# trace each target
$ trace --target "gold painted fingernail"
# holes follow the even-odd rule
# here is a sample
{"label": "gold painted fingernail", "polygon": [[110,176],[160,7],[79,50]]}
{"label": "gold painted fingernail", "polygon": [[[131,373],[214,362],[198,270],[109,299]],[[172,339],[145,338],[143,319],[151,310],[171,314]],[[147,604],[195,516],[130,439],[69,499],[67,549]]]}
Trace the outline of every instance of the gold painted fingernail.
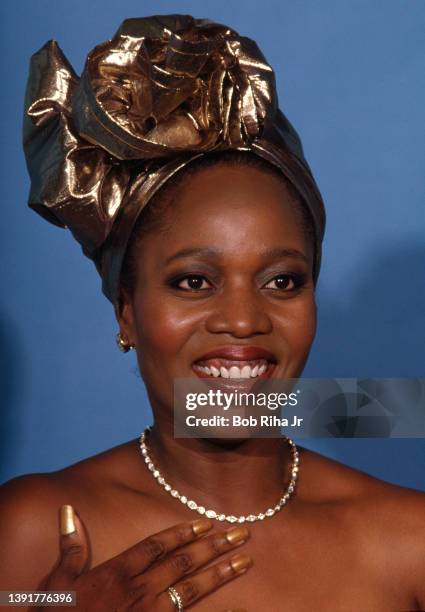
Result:
{"label": "gold painted fingernail", "polygon": [[235,544],[240,543],[244,541],[249,537],[249,533],[248,529],[244,526],[236,526],[238,527],[233,527],[227,530],[225,536],[227,540],[230,544]]}
{"label": "gold painted fingernail", "polygon": [[213,524],[211,520],[206,518],[202,518],[204,519],[199,519],[193,522],[192,524],[192,528],[195,535],[198,535],[203,533],[207,531],[211,528]]}
{"label": "gold painted fingernail", "polygon": [[251,557],[244,555],[235,555],[230,559],[230,563],[234,572],[241,573],[245,572],[252,563]]}
{"label": "gold painted fingernail", "polygon": [[62,505],[60,512],[60,531],[62,535],[69,535],[75,532],[76,530],[73,507],[70,505]]}

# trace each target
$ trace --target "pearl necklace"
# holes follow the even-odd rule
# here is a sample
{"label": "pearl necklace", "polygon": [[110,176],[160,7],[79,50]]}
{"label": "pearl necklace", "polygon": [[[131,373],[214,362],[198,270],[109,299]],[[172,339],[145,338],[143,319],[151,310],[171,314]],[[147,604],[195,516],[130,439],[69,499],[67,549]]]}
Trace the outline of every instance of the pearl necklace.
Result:
{"label": "pearl necklace", "polygon": [[237,516],[231,515],[219,514],[213,510],[204,507],[191,500],[167,483],[151,459],[145,441],[147,432],[151,429],[151,425],[144,430],[139,439],[140,450],[148,469],[157,481],[171,496],[175,498],[192,510],[196,511],[200,514],[212,519],[234,523],[254,522],[260,520],[271,517],[283,507],[288,501],[295,489],[299,468],[299,452],[293,440],[289,438],[285,438],[291,449],[292,456],[291,475],[291,480],[285,492],[276,505],[267,509],[264,513]]}

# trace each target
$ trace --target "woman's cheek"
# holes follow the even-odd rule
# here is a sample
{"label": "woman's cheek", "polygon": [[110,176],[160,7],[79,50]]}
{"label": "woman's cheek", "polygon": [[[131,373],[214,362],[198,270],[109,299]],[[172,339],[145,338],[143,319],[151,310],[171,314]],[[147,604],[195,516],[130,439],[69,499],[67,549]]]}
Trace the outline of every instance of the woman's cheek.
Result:
{"label": "woman's cheek", "polygon": [[168,301],[163,298],[159,300],[140,300],[137,304],[137,310],[135,314],[136,331],[142,353],[153,363],[160,361],[162,370],[175,367],[175,360],[177,355],[194,332],[201,316],[199,312],[187,312],[187,308],[183,308],[174,300]]}
{"label": "woman's cheek", "polygon": [[286,303],[284,311],[274,318],[274,333],[280,336],[282,349],[282,359],[285,371],[284,375],[290,377],[295,377],[300,375],[308,357],[316,331],[316,306],[314,298],[314,294],[306,294],[298,299]]}
{"label": "woman's cheek", "polygon": [[294,324],[291,333],[291,341],[294,347],[294,354],[298,355],[299,368],[303,368],[307,359],[316,333],[317,315],[317,311],[315,302],[314,298],[303,301],[302,307],[298,311],[297,316],[294,320]]}

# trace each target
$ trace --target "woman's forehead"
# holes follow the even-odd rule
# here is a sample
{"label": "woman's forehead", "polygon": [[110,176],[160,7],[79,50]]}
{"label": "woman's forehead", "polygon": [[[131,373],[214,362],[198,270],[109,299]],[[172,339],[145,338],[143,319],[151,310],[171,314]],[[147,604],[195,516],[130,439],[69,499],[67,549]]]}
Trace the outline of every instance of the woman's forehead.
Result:
{"label": "woman's forehead", "polygon": [[167,220],[160,233],[163,239],[158,239],[158,234],[147,241],[151,248],[161,255],[161,259],[168,259],[173,253],[182,251],[194,256],[195,252],[216,255],[216,259],[232,254],[248,255],[274,250],[297,250],[306,253],[307,247],[297,205],[285,187],[285,183],[272,175],[253,168],[238,168],[217,166],[203,170],[188,178],[170,198],[167,208]]}
{"label": "woman's forehead", "polygon": [[229,223],[234,215],[240,215],[236,220],[239,224],[242,219],[247,223],[250,219],[270,221],[271,217],[278,217],[283,221],[292,222],[297,220],[296,209],[298,205],[283,179],[263,170],[246,166],[238,166],[219,165],[199,170],[194,174],[189,174],[178,185],[168,203],[167,211],[173,218],[174,223],[168,226],[172,228],[175,222],[183,222],[191,218],[201,225],[224,221]]}

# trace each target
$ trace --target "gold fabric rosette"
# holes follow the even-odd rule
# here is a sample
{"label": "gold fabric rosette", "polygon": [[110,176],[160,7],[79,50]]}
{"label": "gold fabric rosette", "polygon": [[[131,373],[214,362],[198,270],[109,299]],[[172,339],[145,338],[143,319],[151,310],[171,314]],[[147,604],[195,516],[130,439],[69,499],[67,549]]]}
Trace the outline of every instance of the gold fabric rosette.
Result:
{"label": "gold fabric rosette", "polygon": [[298,135],[278,107],[274,74],[255,42],[223,25],[185,15],[168,15],[125,20],[114,37],[94,48],[88,56],[82,76],[78,77],[55,41],[50,41],[32,56],[25,103],[24,146],[31,183],[29,206],[55,225],[69,228],[80,243],[84,253],[94,261],[103,280],[103,292],[117,306],[120,271],[127,244],[138,215],[154,193],[176,172],[196,158],[209,152],[230,149],[250,150],[279,167],[298,190],[311,213],[316,231],[315,279],[319,271],[321,246],[325,221],[323,202],[303,153]]}

